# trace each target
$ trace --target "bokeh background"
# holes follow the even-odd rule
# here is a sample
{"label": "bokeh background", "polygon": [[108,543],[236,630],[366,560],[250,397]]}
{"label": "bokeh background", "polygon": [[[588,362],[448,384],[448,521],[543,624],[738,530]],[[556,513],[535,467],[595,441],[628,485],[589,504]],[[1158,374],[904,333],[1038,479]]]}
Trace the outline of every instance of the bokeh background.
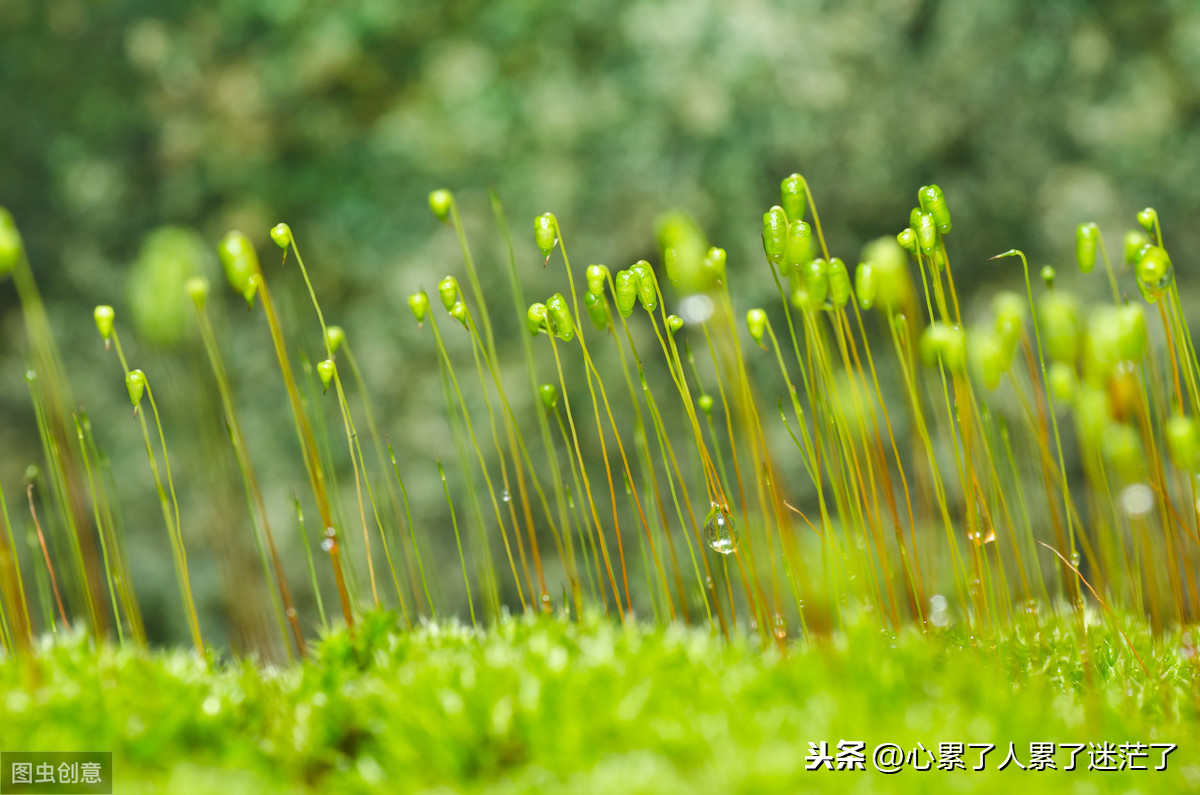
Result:
{"label": "bokeh background", "polygon": [[[832,250],[852,263],[866,240],[903,228],[919,185],[938,182],[955,213],[950,248],[961,283],[976,291],[1017,284],[1014,261],[987,262],[990,255],[1018,245],[1040,263],[1070,264],[1075,224],[1095,219],[1114,245],[1142,206],[1157,207],[1181,274],[1200,241],[1200,45],[1200,6],[1192,2],[942,0],[541,2],[510,0],[423,3],[406,0],[232,0],[165,3],[129,0],[5,0],[0,3],[0,202],[21,226],[79,400],[112,459],[149,628],[158,641],[184,638],[165,534],[117,363],[105,354],[90,318],[95,303],[112,303],[132,359],[161,391],[206,622],[224,628],[237,608],[228,584],[247,577],[221,564],[221,550],[247,521],[233,461],[220,445],[220,416],[189,314],[165,296],[182,272],[206,272],[217,286],[221,338],[280,538],[296,578],[305,572],[290,520],[290,490],[307,491],[267,337],[222,284],[212,248],[227,229],[242,228],[274,263],[268,229],[286,219],[298,236],[329,319],[344,326],[362,362],[384,433],[407,446],[406,463],[450,455],[431,341],[412,324],[404,298],[449,272],[462,276],[454,237],[429,212],[425,197],[437,186],[456,191],[488,288],[509,306],[501,240],[493,223],[486,190],[497,190],[513,223],[525,287],[534,297],[561,288],[561,269],[542,270],[529,229],[534,214],[553,209],[562,223],[576,263],[603,262],[618,267],[654,253],[653,221],[664,209],[683,208],[729,256],[734,291],[743,307],[767,300],[773,289],[762,268],[760,220],[784,174],[799,170],[812,184]],[[0,481],[20,524],[26,467],[41,460],[24,373],[28,351],[15,291],[0,280]],[[444,527],[445,506],[433,467],[413,464],[408,476],[418,522]],[[282,298],[301,347],[320,352],[303,294],[293,279]],[[499,324],[519,369],[518,322],[509,312]],[[183,264],[174,278],[151,265],[164,255]]]}

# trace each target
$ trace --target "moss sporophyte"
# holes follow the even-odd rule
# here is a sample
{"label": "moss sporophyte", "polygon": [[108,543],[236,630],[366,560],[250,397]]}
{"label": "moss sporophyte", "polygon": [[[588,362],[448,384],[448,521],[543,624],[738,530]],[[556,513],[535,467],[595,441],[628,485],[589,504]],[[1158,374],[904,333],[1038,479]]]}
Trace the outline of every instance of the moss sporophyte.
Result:
{"label": "moss sporophyte", "polygon": [[[768,645],[827,632],[861,613],[891,632],[909,624],[937,632],[954,618],[976,637],[1013,627],[1036,631],[1045,614],[1028,606],[1066,601],[1082,623],[1086,604],[1146,615],[1154,632],[1200,616],[1195,564],[1200,546],[1200,370],[1159,216],[1143,209],[1112,260],[1099,226],[1086,220],[1072,231],[1078,279],[1061,265],[1036,272],[1016,248],[991,264],[1011,288],[995,293],[986,311],[965,316],[956,283],[948,199],[938,185],[923,186],[909,215],[864,248],[855,268],[829,247],[809,184],[793,173],[761,218],[762,261],[739,261],[711,243],[687,214],[665,214],[654,227],[658,251],[625,267],[572,267],[567,237],[555,214],[536,216],[532,238],[512,238],[499,199],[491,199],[511,302],[485,291],[453,193],[430,193],[429,209],[456,239],[463,260],[427,291],[416,284],[407,305],[437,368],[445,415],[428,426],[438,452],[425,460],[409,448],[409,434],[382,426],[374,407],[389,395],[368,389],[352,332],[327,321],[289,225],[268,230],[286,266],[267,277],[250,237],[232,231],[215,246],[229,286],[264,322],[308,485],[296,491],[290,520],[271,514],[222,351],[251,343],[220,333],[209,314],[229,301],[197,273],[183,280],[241,483],[274,625],[270,642],[305,656],[307,626],[328,624],[313,546],[323,553],[347,628],[367,609],[394,606],[404,626],[456,613],[489,624],[511,609],[702,623],[727,636],[747,631]],[[42,500],[43,547],[22,549],[0,493],[0,636],[7,651],[26,653],[35,634],[78,620],[96,634],[139,646],[147,641],[102,448],[73,398],[15,222],[0,212],[0,274],[12,277],[24,312],[30,349],[28,381],[45,458],[29,494]],[[93,310],[99,338],[119,363],[160,505],[189,636],[197,651],[206,647],[190,575],[200,535],[179,503],[179,484],[155,394],[156,370],[131,368],[122,345],[121,313],[104,303]],[[1102,263],[1107,299],[1092,306],[1066,288],[1093,273]],[[283,552],[299,534],[309,563],[306,583],[289,581]],[[754,281],[774,291],[768,305],[739,306]],[[558,288],[530,302],[522,281],[533,276]],[[410,494],[405,478],[436,484],[437,495]],[[287,298],[286,322],[272,291]]]}

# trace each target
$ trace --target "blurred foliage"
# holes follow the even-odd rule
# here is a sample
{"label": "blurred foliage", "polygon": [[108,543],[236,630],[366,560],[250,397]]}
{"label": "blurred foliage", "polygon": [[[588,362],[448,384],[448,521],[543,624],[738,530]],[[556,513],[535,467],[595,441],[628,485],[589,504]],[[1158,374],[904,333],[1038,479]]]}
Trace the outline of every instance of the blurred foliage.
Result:
{"label": "blurred foliage", "polygon": [[[1200,228],[1188,225],[1200,201],[1200,7],[1191,2],[894,0],[717,3],[713,0],[547,3],[260,0],[162,4],[143,0],[5,0],[0,9],[0,204],[11,209],[23,231],[80,399],[97,416],[119,416],[124,391],[114,362],[103,356],[91,322],[91,305],[111,302],[138,330],[127,346],[166,393],[170,441],[194,454],[180,464],[182,481],[204,484],[208,468],[195,411],[216,412],[207,374],[195,355],[172,361],[145,348],[187,337],[186,318],[154,297],[192,271],[216,275],[211,246],[230,228],[241,228],[262,248],[272,223],[288,220],[305,250],[327,313],[354,341],[386,431],[427,453],[446,437],[437,385],[413,376],[434,366],[428,340],[418,342],[403,309],[407,292],[458,266],[454,242],[427,212],[426,193],[442,185],[456,190],[485,265],[485,289],[506,291],[499,245],[483,190],[491,185],[504,197],[530,291],[549,289],[526,225],[536,212],[554,210],[579,261],[623,265],[654,252],[654,218],[675,206],[695,216],[710,241],[729,249],[729,273],[760,269],[759,220],[783,174],[800,169],[812,183],[833,250],[852,263],[863,242],[901,227],[921,183],[940,182],[956,215],[951,251],[964,284],[1008,279],[1010,264],[987,263],[986,257],[1018,244],[1039,259],[1069,263],[1075,223],[1094,219],[1114,242],[1142,205],[1157,206],[1173,246],[1184,252],[1200,248]],[[270,360],[257,319],[230,309],[221,322],[234,375],[272,504],[287,517],[289,489],[301,482],[276,380],[260,377]],[[12,289],[0,284],[0,480],[11,485],[39,454],[25,385],[21,323]],[[112,454],[121,492],[136,495],[128,523],[163,545],[136,435],[105,427],[97,429]],[[415,484],[417,518],[442,515],[432,471]],[[190,521],[225,521],[200,486],[184,497]],[[770,293],[769,281],[733,278],[733,289],[750,302]],[[519,332],[519,318],[504,316],[500,335]],[[166,560],[164,550],[147,546],[146,560]],[[305,310],[298,291],[284,310]]]}
{"label": "blurred foliage", "polygon": [[[41,650],[34,666],[40,681],[31,687],[18,660],[0,661],[0,744],[32,750],[111,749],[118,791],[139,793],[410,792],[426,791],[695,793],[1011,791],[1016,781],[1024,793],[1194,791],[1200,776],[1192,751],[1199,733],[1194,698],[1195,649],[1187,635],[1152,640],[1140,618],[1121,622],[1149,671],[1144,672],[1114,625],[1092,614],[1084,653],[1075,615],[1042,613],[1034,626],[983,641],[955,624],[927,635],[913,630],[881,637],[873,619],[850,620],[838,639],[763,651],[742,639],[727,643],[702,629],[625,627],[595,616],[569,622],[544,616],[505,620],[485,632],[445,622],[406,632],[389,613],[367,613],[354,636],[341,630],[324,638],[311,662],[277,671],[245,662],[207,668],[196,656],[180,651],[149,653],[66,638]],[[1030,743],[1175,743],[1164,770],[1090,771],[1088,747],[1066,771],[1071,749],[1056,750],[1057,769],[1031,773],[1003,764],[1011,741],[1019,764],[1028,764]],[[992,743],[984,771],[905,771],[885,779],[873,768],[871,751],[882,742],[939,754],[941,742]],[[811,743],[826,742],[834,754],[839,740],[864,741],[865,771],[804,770]],[[968,768],[978,764],[981,748],[967,748],[962,757]],[[1134,763],[1160,765],[1160,748]]]}

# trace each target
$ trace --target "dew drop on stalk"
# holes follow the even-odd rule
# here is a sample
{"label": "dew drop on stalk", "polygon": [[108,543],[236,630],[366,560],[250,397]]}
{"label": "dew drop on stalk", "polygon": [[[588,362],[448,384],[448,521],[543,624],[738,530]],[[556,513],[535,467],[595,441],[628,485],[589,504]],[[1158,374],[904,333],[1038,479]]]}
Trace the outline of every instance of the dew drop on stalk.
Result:
{"label": "dew drop on stalk", "polygon": [[780,614],[776,613],[773,618],[773,635],[778,640],[782,640],[786,638],[787,634],[787,629],[784,617]]}
{"label": "dew drop on stalk", "polygon": [[502,493],[502,500],[506,503],[510,503],[512,500],[512,495],[508,489],[504,489]]}
{"label": "dew drop on stalk", "polygon": [[321,546],[323,551],[331,553],[336,547],[336,530],[332,527],[327,527],[325,531],[325,538]]}
{"label": "dew drop on stalk", "polygon": [[738,541],[735,531],[733,521],[726,507],[714,502],[706,519],[703,531],[704,539],[708,546],[718,553],[726,555],[736,552]]}

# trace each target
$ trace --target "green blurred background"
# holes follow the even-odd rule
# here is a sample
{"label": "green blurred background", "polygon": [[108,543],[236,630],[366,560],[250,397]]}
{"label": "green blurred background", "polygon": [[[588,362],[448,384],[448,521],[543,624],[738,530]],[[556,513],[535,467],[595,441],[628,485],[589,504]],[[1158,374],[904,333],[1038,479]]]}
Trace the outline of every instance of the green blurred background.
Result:
{"label": "green blurred background", "polygon": [[[455,190],[498,309],[510,306],[500,243],[485,191],[497,190],[513,223],[526,290],[535,298],[561,287],[561,269],[542,270],[529,229],[534,214],[554,210],[576,260],[622,266],[653,253],[653,221],[664,209],[686,209],[728,254],[739,305],[768,300],[773,288],[761,269],[760,220],[783,175],[799,169],[811,181],[832,250],[853,264],[864,241],[902,228],[920,184],[939,182],[955,214],[950,249],[962,286],[1015,285],[1012,260],[988,264],[988,256],[1018,245],[1040,262],[1070,263],[1075,223],[1097,220],[1113,246],[1143,205],[1156,206],[1182,273],[1200,239],[1200,68],[1200,5],[1193,2],[900,0],[574,3],[244,0],[202,3],[117,0],[3,0],[0,4],[0,202],[17,217],[77,393],[112,458],[148,623],[157,640],[183,638],[165,534],[116,360],[104,354],[90,317],[93,304],[113,303],[131,357],[161,391],[206,622],[222,627],[239,607],[227,584],[253,578],[258,562],[240,572],[219,554],[246,522],[243,496],[221,436],[219,408],[187,312],[163,305],[146,265],[161,251],[214,279],[222,341],[280,538],[297,579],[305,574],[290,518],[290,490],[307,491],[260,314],[248,315],[220,283],[212,246],[231,227],[248,232],[268,264],[277,256],[266,232],[279,219],[291,223],[330,320],[344,326],[362,361],[385,434],[404,444],[418,522],[444,527],[444,505],[431,457],[450,455],[430,339],[416,330],[404,302],[409,291],[461,270],[454,238],[427,210],[426,194],[438,186]],[[0,282],[0,481],[20,522],[25,468],[41,460],[23,373],[28,349],[14,290]],[[304,297],[293,279],[282,300],[294,327],[312,329]],[[501,322],[502,344],[521,329],[510,311]],[[513,382],[521,384],[519,346],[511,342]],[[315,357],[319,337],[301,338]]]}

